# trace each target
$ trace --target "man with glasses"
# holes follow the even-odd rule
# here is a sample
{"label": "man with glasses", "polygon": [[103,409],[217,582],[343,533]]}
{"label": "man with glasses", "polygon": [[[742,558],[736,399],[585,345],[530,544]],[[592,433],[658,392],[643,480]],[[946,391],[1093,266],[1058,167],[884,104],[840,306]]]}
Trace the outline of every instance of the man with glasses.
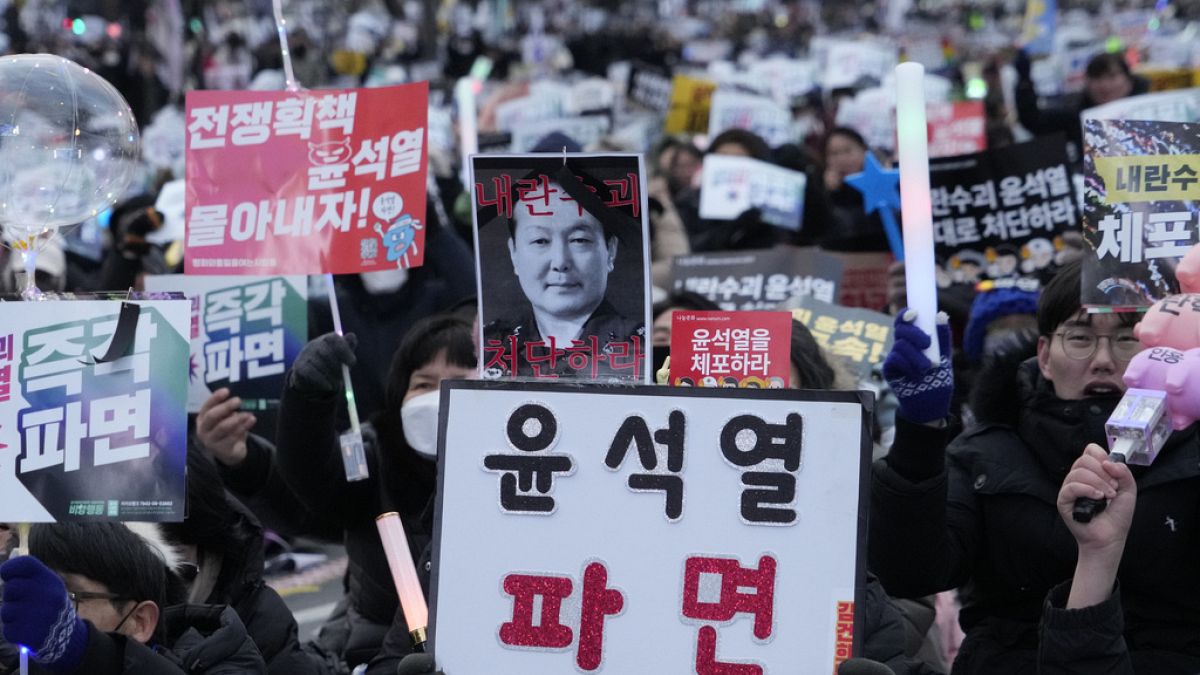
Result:
{"label": "man with glasses", "polygon": [[153,543],[120,523],[62,523],[32,527],[29,555],[11,559],[0,566],[3,587],[0,614],[5,642],[30,649],[32,672],[76,673],[90,675],[133,673],[152,675],[218,672],[266,673],[262,658],[232,608],[181,606],[183,585],[174,573],[173,551],[161,540]]}
{"label": "man with glasses", "polygon": [[[874,470],[868,560],[890,594],[911,598],[960,587],[964,605],[959,619],[966,636],[953,668],[956,674],[1035,673],[1045,627],[1038,624],[1049,591],[1079,571],[1076,540],[1060,518],[1055,502],[1063,484],[1091,481],[1098,497],[1113,499],[1118,488],[1104,458],[1107,445],[1104,425],[1124,392],[1123,373],[1141,347],[1132,334],[1138,314],[1089,314],[1080,304],[1080,266],[1065,265],[1043,290],[1037,309],[1038,338],[1036,358],[994,362],[979,374],[969,403],[977,422],[951,442],[954,424],[949,415],[953,378],[949,363],[949,330],[938,330],[943,361],[934,367],[921,353],[930,339],[904,315],[898,318],[893,349],[883,369],[900,402],[895,443]],[[1124,637],[1138,673],[1200,673],[1200,575],[1195,573],[1200,547],[1200,442],[1194,428],[1173,434],[1151,467],[1132,467],[1138,498],[1123,559],[1114,548],[1112,564],[1118,563]],[[1089,655],[1041,655],[1057,662]],[[1077,630],[1087,631],[1086,616]]]}

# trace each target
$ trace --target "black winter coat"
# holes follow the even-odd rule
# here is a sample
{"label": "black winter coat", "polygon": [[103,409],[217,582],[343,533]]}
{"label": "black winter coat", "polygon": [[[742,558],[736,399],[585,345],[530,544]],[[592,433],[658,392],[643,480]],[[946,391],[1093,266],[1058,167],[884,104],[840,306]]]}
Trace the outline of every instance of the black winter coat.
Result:
{"label": "black winter coat", "polygon": [[[73,675],[184,675],[184,671],[178,665],[174,659],[157,653],[144,645],[121,634],[100,632],[89,623],[89,638],[84,656],[78,668],[72,671]],[[17,651],[12,645],[0,639],[0,675],[16,674],[20,671]],[[51,673],[31,660],[29,671],[35,675]]]}
{"label": "black winter coat", "polygon": [[[1065,135],[1067,141],[1073,144],[1077,152],[1082,152],[1082,131],[1081,112],[1097,105],[1085,92],[1072,103],[1054,107],[1040,105],[1039,97],[1031,80],[1025,79],[1018,81],[1015,91],[1015,104],[1019,121],[1023,127],[1036,136],[1042,136],[1060,133]],[[1131,97],[1149,92],[1149,82],[1142,78],[1134,76]]]}
{"label": "black winter coat", "polygon": [[[1116,400],[1061,401],[1032,361],[983,374],[977,385],[982,393],[975,408],[980,424],[955,440],[944,455],[945,433],[898,419],[896,440],[888,457],[876,464],[873,480],[869,548],[870,566],[893,596],[913,597],[965,586],[964,606],[959,620],[967,635],[952,672],[1014,674],[1035,672],[1038,624],[1044,598],[1052,587],[1071,578],[1076,560],[1076,543],[1057,512],[1056,498],[1067,470],[1088,442],[1103,442],[1103,426]],[[1134,467],[1140,496],[1119,574],[1124,602],[1125,636],[1136,663],[1145,663],[1146,673],[1200,672],[1200,576],[1193,572],[1200,555],[1200,442],[1194,428],[1174,434],[1152,467]]]}
{"label": "black winter coat", "polygon": [[1046,600],[1039,635],[1038,671],[1040,675],[1132,675],[1134,671],[1123,635],[1124,626],[1119,592],[1115,590],[1108,600],[1097,605],[1078,609],[1064,609],[1072,587],[1071,582],[1065,582],[1051,590]]}
{"label": "black winter coat", "polygon": [[205,605],[181,605],[166,609],[160,621],[172,653],[188,675],[228,675],[267,674],[267,669],[261,655],[235,611],[228,607]]}
{"label": "black winter coat", "polygon": [[306,650],[299,644],[297,623],[291,611],[275,590],[265,584],[263,578],[264,560],[262,530],[254,516],[234,497],[227,495],[227,502],[235,517],[227,532],[229,544],[224,553],[216,586],[205,602],[210,605],[227,605],[234,609],[265,661],[269,675],[325,675],[334,671],[321,655]]}
{"label": "black winter coat", "polygon": [[[398,413],[378,415],[371,424],[364,425],[364,448],[370,477],[364,481],[346,482],[334,417],[342,396],[313,398],[293,390],[289,381],[281,400],[277,458],[279,469],[293,491],[304,503],[312,505],[319,516],[342,527],[349,561],[347,581],[350,609],[369,624],[362,628],[378,634],[354,654],[345,653],[349,666],[368,661],[378,650],[400,604],[375,523],[377,515],[393,511],[401,514],[411,550],[418,556],[432,539],[429,528],[420,518],[435,490],[437,465],[420,457],[405,443]],[[358,643],[353,632],[347,644]]]}

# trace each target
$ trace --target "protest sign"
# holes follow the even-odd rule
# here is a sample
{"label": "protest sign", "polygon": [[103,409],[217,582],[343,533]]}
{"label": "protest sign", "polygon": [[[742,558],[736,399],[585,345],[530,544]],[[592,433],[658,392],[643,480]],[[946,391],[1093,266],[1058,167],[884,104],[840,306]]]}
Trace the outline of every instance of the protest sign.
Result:
{"label": "protest sign", "polygon": [[602,78],[594,77],[583,80],[572,85],[563,106],[564,111],[576,115],[600,111],[611,111],[616,101],[615,91],[612,83]]}
{"label": "protest sign", "polygon": [[243,400],[242,408],[248,410],[275,409],[284,384],[284,375],[308,339],[307,278],[303,276],[278,277],[149,275],[144,282],[147,292],[180,292],[189,299],[191,314],[188,413],[197,413],[213,391],[224,387]]}
{"label": "protest sign", "polygon": [[530,95],[506,101],[497,106],[495,112],[495,129],[502,132],[510,132],[519,126],[533,124],[557,118],[562,114],[561,100],[553,94],[543,94],[535,95],[531,93]]}
{"label": "protest sign", "polygon": [[790,357],[792,318],[788,312],[754,311],[718,312],[674,311],[671,317],[671,358],[669,383],[673,386],[788,388],[791,366]]}
{"label": "protest sign", "polygon": [[671,77],[661,69],[638,62],[634,62],[631,67],[627,96],[629,100],[652,111],[666,113],[671,105],[673,85]]}
{"label": "protest sign", "polygon": [[757,89],[769,95],[777,102],[784,105],[790,105],[793,100],[810,92],[815,88],[817,75],[815,63],[810,60],[792,59],[780,56],[774,56],[751,64],[745,78]]}
{"label": "protest sign", "polygon": [[795,319],[807,327],[819,345],[844,361],[861,380],[869,377],[873,368],[880,365],[890,350],[893,338],[893,318],[885,314],[865,309],[845,307],[817,300],[811,297],[799,297],[786,303]]}
{"label": "protest sign", "polygon": [[1200,87],[1184,90],[1154,93],[1120,99],[1104,105],[1084,110],[1081,114],[1082,120],[1133,120],[1171,122],[1187,122],[1192,123],[1200,121]]}
{"label": "protest sign", "polygon": [[976,153],[986,149],[986,125],[984,105],[982,101],[961,101],[950,103],[935,103],[927,105],[927,122],[929,129],[929,143],[928,150],[931,158],[936,158]]}
{"label": "protest sign", "polygon": [[1057,0],[1027,0],[1022,36],[1025,51],[1031,56],[1044,56],[1050,54],[1054,51],[1057,20]]}
{"label": "protest sign", "polygon": [[898,61],[898,51],[893,45],[864,41],[855,41],[818,37],[813,40],[812,52],[816,55],[819,72],[823,73],[823,87],[827,91],[839,88],[861,86],[863,81],[882,82],[894,69]]}
{"label": "protest sign", "polygon": [[[876,310],[888,307],[888,269],[894,260],[890,253],[875,252],[855,253],[823,251],[824,254],[838,261],[842,267],[842,280],[835,302],[843,307],[859,307]],[[820,295],[817,299],[828,301]]]}
{"label": "protest sign", "polygon": [[792,115],[790,110],[768,98],[724,90],[717,90],[712,96],[708,127],[709,138],[714,138],[723,131],[735,128],[749,130],[762,138],[773,148],[795,140],[792,133]]}
{"label": "protest sign", "polygon": [[0,522],[50,522],[70,520],[180,521],[184,519],[187,417],[188,302],[176,293],[155,301],[134,293],[128,302],[104,299],[56,300],[40,302],[0,302]]}
{"label": "protest sign", "polygon": [[708,132],[708,121],[712,97],[717,85],[710,81],[683,75],[676,75],[672,82],[672,91],[664,128],[667,134],[703,134]]}
{"label": "protest sign", "polygon": [[675,257],[672,267],[672,283],[674,290],[695,292],[718,304],[723,311],[773,309],[781,303],[797,295],[812,295],[829,303],[838,297],[838,288],[842,278],[842,266],[835,258],[814,249],[780,247],[766,250],[718,252]]}
{"label": "protest sign", "polygon": [[258,91],[192,91],[187,93],[187,238],[186,271],[190,274],[267,274],[352,273],[421,265],[423,260],[427,153],[425,145],[428,89],[427,82],[383,88],[286,92]]}
{"label": "protest sign", "polygon": [[648,228],[643,166],[640,155],[541,154],[533,155],[474,156],[472,163],[477,276],[479,287],[479,324],[482,328],[481,373],[488,378],[526,377],[595,380],[647,381],[650,376],[646,332],[650,322]]}
{"label": "protest sign", "polygon": [[[982,151],[986,146],[986,122],[982,101],[968,101],[954,102],[930,100],[926,106],[930,158]],[[878,88],[863,91],[839,107],[837,121],[840,126],[847,126],[861,133],[870,147],[891,153],[895,151],[897,135],[894,90],[886,88]]]}
{"label": "protest sign", "polygon": [[720,220],[734,220],[751,208],[760,209],[764,223],[795,231],[801,230],[807,175],[748,157],[709,154],[704,157],[699,212],[701,218]]}
{"label": "protest sign", "polygon": [[1164,122],[1101,120],[1085,120],[1085,173],[1084,236],[1088,245],[1082,269],[1082,298],[1084,305],[1117,309],[1145,308],[1159,299],[1181,292],[1175,274],[1176,264],[1196,241],[1200,214],[1200,132],[1195,125]]}
{"label": "protest sign", "polygon": [[510,675],[544,672],[654,673],[761,672],[833,673],[862,641],[861,589],[865,580],[866,487],[870,447],[871,395],[857,392],[585,386],[567,388],[518,383],[454,382],[442,390],[439,482],[433,562],[430,644],[439,668],[447,672]]}
{"label": "protest sign", "polygon": [[1078,219],[1074,188],[1068,166],[1064,139],[1060,137],[1051,140],[1041,139],[975,154],[930,161],[931,193],[936,253],[943,266],[960,277],[954,280],[972,284],[982,279],[1042,273],[1055,265],[1063,232],[1077,228]]}
{"label": "protest sign", "polygon": [[564,134],[582,147],[586,147],[600,141],[610,130],[610,118],[605,115],[586,115],[588,116],[565,117],[521,123],[512,128],[511,152],[524,153],[532,151],[538,142],[550,134],[556,132]]}

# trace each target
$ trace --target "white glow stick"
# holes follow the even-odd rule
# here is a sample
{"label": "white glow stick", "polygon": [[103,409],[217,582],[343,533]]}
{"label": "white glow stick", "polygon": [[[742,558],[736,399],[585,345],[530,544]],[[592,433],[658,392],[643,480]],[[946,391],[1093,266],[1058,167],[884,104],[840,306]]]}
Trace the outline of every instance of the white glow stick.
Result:
{"label": "white glow stick", "polygon": [[935,366],[941,360],[936,330],[937,296],[929,170],[928,143],[924,88],[924,67],[910,61],[895,68],[898,144],[907,300],[908,307],[917,311],[916,325],[931,337],[931,343],[925,354]]}
{"label": "white glow stick", "polygon": [[416,645],[424,644],[428,623],[428,609],[400,517],[396,512],[388,512],[377,517],[376,522],[394,582],[411,636]]}
{"label": "white glow stick", "polygon": [[474,88],[476,80],[471,77],[464,77],[457,82],[455,89],[455,97],[458,108],[459,117],[460,151],[462,167],[461,172],[462,184],[467,187],[469,195],[471,188],[470,156],[478,152],[477,106]]}

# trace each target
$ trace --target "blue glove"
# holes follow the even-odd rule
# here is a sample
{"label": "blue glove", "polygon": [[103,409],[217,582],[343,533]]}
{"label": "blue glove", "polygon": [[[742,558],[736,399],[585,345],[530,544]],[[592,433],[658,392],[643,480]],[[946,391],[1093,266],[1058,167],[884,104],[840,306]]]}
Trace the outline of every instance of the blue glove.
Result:
{"label": "blue glove", "polygon": [[3,603],[0,607],[0,620],[3,624],[4,637],[9,643],[30,647],[32,659],[52,672],[71,672],[80,665],[87,648],[89,627],[77,616],[62,579],[33,556],[21,556],[5,562],[0,568],[0,577],[3,581]]}
{"label": "blue glove", "polygon": [[929,423],[945,418],[949,413],[954,384],[951,363],[951,343],[948,319],[944,313],[939,313],[937,319],[938,342],[941,358],[940,363],[934,368],[923,352],[930,344],[930,337],[913,323],[916,317],[916,310],[906,309],[896,317],[893,346],[883,365],[883,373],[899,403],[898,414],[913,423]]}

